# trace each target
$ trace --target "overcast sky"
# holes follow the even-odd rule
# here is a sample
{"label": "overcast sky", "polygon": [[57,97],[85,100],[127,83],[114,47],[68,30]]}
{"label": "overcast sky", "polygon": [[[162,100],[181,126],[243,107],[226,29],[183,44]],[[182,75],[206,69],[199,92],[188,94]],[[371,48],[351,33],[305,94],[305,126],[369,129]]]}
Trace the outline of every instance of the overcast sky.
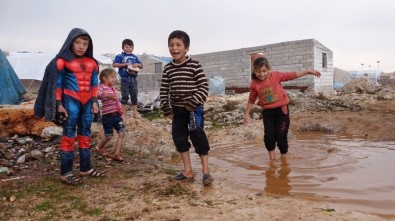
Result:
{"label": "overcast sky", "polygon": [[169,56],[167,48],[167,38],[171,31],[178,29],[186,31],[191,37],[190,55],[258,46],[282,42],[313,38],[332,50],[334,55],[334,66],[347,70],[361,70],[364,62],[363,70],[378,68],[377,61],[380,61],[379,68],[384,71],[395,71],[395,1],[389,0],[248,0],[241,1],[224,0],[95,0],[0,0],[0,48],[5,51],[58,52],[70,30],[75,27],[82,28],[89,32],[93,39],[95,53],[120,53],[122,39],[131,38],[135,44],[134,53],[139,54],[145,53],[163,56]]}

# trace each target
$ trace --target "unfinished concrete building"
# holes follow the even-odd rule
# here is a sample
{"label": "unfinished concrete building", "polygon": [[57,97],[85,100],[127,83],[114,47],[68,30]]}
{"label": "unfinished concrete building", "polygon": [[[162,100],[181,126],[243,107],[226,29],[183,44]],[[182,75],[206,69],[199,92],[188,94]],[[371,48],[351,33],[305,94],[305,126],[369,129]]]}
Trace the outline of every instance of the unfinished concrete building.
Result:
{"label": "unfinished concrete building", "polygon": [[313,69],[320,71],[322,75],[319,79],[310,75],[294,80],[282,83],[286,89],[298,89],[302,91],[308,89],[328,93],[333,91],[333,52],[313,38],[305,40],[292,41],[266,45],[212,53],[193,55],[191,57],[201,62],[205,72],[208,77],[215,76],[222,76],[225,80],[225,87],[227,91],[244,92],[248,91],[251,78],[251,67],[250,58],[253,53],[262,53],[269,61],[273,70],[286,71],[295,71]]}
{"label": "unfinished concrete building", "polygon": [[[333,55],[332,51],[313,38],[305,40],[292,41],[253,47],[202,54],[190,55],[194,59],[200,61],[208,78],[213,77],[223,77],[225,84],[225,90],[229,92],[241,93],[249,91],[249,87],[251,79],[251,67],[250,58],[252,54],[259,53],[263,54],[269,61],[273,70],[286,71],[295,71],[313,69],[320,71],[322,75],[319,79],[311,75],[305,76],[301,78],[281,83],[287,89],[294,89],[302,91],[307,90],[312,90],[325,93],[329,93],[333,92]],[[139,90],[143,91],[158,90],[161,75],[158,71],[161,61],[156,61],[151,63],[156,67],[149,67],[151,64],[144,63],[144,69],[154,71],[157,73],[140,73]]]}

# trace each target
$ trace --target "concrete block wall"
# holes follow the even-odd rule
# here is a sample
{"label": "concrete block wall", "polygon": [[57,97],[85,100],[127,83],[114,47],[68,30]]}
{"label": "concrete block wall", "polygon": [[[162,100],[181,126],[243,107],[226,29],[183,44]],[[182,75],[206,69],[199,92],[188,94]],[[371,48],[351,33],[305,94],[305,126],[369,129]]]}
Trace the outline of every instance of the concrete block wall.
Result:
{"label": "concrete block wall", "polygon": [[[333,58],[333,52],[329,49],[314,39],[314,69],[320,71],[321,73],[321,77],[319,78],[315,78],[314,76],[314,89],[315,91],[319,91],[325,93],[334,93],[333,84],[334,75]],[[327,56],[326,65],[326,67],[324,67],[323,62],[323,56],[324,52]]]}
{"label": "concrete block wall", "polygon": [[139,73],[155,73],[156,70],[155,69],[156,67],[154,66],[158,64],[160,65],[162,66],[161,74],[163,70],[166,63],[164,63],[158,60],[152,58],[147,55],[142,55],[138,57],[143,64],[143,69],[141,69]]}
{"label": "concrete block wall", "polygon": [[155,73],[155,63],[159,63],[158,62],[150,61],[142,61],[143,65],[143,69],[141,69],[139,73]]}
{"label": "concrete block wall", "polygon": [[205,73],[207,77],[212,77],[217,76],[225,78],[225,88],[234,87],[245,87],[250,84],[250,71],[251,69],[250,64],[250,60],[249,56],[242,49],[233,50],[196,55],[191,55],[192,59],[197,60],[202,64]]}
{"label": "concrete block wall", "polygon": [[[284,72],[305,70],[309,69],[313,69],[314,57],[314,53],[313,49],[314,45],[313,41],[311,39],[305,40],[286,42],[256,47],[248,49],[247,54],[258,53],[262,53],[269,61],[271,65],[273,70],[276,70]],[[282,84],[284,87],[309,88],[315,87],[312,76],[306,76],[301,78],[290,81],[284,82]]]}
{"label": "concrete block wall", "polygon": [[[333,55],[332,51],[314,39],[308,39],[304,40],[292,41],[253,47],[217,52],[203,54],[191,55],[192,59],[198,60],[202,65],[207,78],[215,76],[225,78],[225,89],[232,89],[237,88],[241,91],[248,91],[251,79],[251,70],[250,55],[256,53],[262,53],[269,61],[273,70],[277,70],[285,72],[290,71],[298,71],[310,69],[315,69],[321,72],[322,75],[319,79],[311,75],[305,76],[301,78],[281,83],[285,88],[306,89],[327,93],[334,93],[333,84]],[[153,70],[148,70],[148,63],[144,65],[145,72],[152,71],[149,73],[139,73],[139,91],[144,91],[159,90],[160,86],[160,82],[162,74],[152,74]],[[326,67],[323,67],[323,54],[326,54]]]}
{"label": "concrete block wall", "polygon": [[139,73],[138,80],[138,91],[141,92],[158,91],[160,90],[160,86],[162,75],[161,73]]}
{"label": "concrete block wall", "polygon": [[[207,76],[219,76],[225,78],[225,88],[249,88],[251,72],[250,55],[254,53],[262,53],[269,61],[273,70],[286,71],[295,71],[311,69],[319,70],[322,74],[321,78],[316,78],[312,76],[307,76],[287,82],[283,82],[283,86],[306,88],[327,93],[333,91],[333,52],[314,39],[292,41],[266,45],[219,52],[209,53],[205,54],[191,55],[193,59],[200,61]],[[322,53],[327,53],[327,68],[322,68]]]}

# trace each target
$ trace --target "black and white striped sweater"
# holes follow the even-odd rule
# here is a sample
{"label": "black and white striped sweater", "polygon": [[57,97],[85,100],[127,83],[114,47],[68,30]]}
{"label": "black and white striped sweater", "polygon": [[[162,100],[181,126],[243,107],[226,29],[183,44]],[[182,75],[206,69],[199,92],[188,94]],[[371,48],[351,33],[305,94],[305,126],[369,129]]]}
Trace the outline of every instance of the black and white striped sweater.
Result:
{"label": "black and white striped sweater", "polygon": [[173,114],[172,113],[171,105],[183,107],[188,106],[192,107],[203,106],[204,102],[205,102],[208,95],[208,82],[201,65],[198,61],[193,60],[189,56],[183,63],[177,64],[172,62],[168,64],[164,67],[163,75],[161,80],[160,97],[161,108],[165,115]]}

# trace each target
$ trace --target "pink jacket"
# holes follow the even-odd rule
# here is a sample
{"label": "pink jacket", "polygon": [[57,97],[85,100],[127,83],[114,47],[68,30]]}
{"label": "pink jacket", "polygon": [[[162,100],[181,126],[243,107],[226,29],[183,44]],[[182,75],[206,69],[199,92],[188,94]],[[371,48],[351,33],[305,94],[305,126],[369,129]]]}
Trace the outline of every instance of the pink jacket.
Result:
{"label": "pink jacket", "polygon": [[[122,113],[122,110],[118,95],[117,94],[116,90],[114,87],[110,87],[103,84],[100,84],[99,87],[99,98],[102,102],[102,115],[113,113]],[[115,96],[115,98],[108,98],[104,97],[104,94],[114,94]]]}

